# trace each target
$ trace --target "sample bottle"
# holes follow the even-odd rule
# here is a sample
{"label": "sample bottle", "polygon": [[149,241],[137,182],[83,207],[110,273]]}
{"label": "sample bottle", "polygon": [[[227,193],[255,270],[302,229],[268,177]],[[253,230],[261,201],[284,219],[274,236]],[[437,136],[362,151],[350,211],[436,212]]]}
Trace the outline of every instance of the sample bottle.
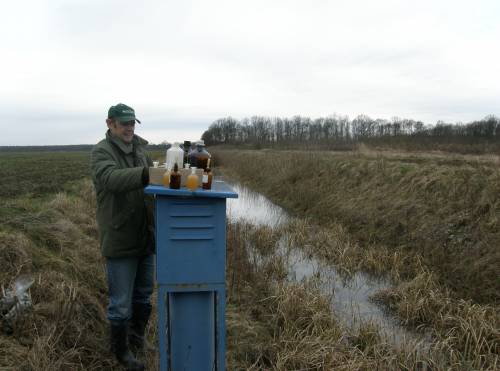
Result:
{"label": "sample bottle", "polygon": [[170,174],[170,188],[173,189],[180,189],[181,181],[181,175],[178,170],[178,166],[175,162],[173,171]]}
{"label": "sample bottle", "polygon": [[197,142],[196,143],[196,147],[194,150],[190,152],[189,157],[189,161],[191,165],[192,166],[203,169],[207,168],[207,163],[208,161],[211,157],[210,153],[206,151],[204,142],[205,141],[201,140]]}
{"label": "sample bottle", "polygon": [[213,176],[209,167],[207,167],[204,172],[203,174],[202,181],[202,188],[205,190],[210,190],[211,188],[212,182],[212,178]]}
{"label": "sample bottle", "polygon": [[184,168],[180,169],[179,171],[181,175],[181,187],[185,187],[186,185],[187,178],[191,173],[191,171],[189,167],[189,163],[185,163],[187,164],[184,164]]}
{"label": "sample bottle", "polygon": [[198,177],[196,174],[196,167],[191,167],[191,174],[187,177],[186,186],[189,190],[193,191],[197,189],[198,187]]}
{"label": "sample bottle", "polygon": [[166,169],[168,170],[172,170],[174,166],[175,163],[183,165],[184,152],[180,147],[179,143],[175,142],[172,147],[167,150],[166,155]]}

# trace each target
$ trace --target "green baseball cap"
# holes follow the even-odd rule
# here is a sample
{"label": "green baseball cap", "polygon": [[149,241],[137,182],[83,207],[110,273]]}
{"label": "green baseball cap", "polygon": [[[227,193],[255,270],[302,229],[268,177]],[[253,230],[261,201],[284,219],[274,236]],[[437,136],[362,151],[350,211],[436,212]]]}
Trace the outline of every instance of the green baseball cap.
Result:
{"label": "green baseball cap", "polygon": [[113,119],[115,119],[121,122],[136,121],[139,123],[142,123],[135,116],[135,112],[133,108],[122,103],[110,107],[108,111],[108,118]]}

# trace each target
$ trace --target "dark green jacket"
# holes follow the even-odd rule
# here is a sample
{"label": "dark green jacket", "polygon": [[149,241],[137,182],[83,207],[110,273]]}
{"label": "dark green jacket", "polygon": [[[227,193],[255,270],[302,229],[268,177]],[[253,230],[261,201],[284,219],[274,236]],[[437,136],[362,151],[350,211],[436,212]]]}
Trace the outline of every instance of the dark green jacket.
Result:
{"label": "dark green jacket", "polygon": [[112,136],[108,129],[106,138],[93,147],[91,154],[91,170],[97,198],[97,221],[102,252],[105,257],[123,257],[140,256],[154,252],[153,197],[143,193],[143,169],[152,165],[152,162],[144,147],[148,142],[136,135],[135,135],[131,144],[127,145],[118,138]]}

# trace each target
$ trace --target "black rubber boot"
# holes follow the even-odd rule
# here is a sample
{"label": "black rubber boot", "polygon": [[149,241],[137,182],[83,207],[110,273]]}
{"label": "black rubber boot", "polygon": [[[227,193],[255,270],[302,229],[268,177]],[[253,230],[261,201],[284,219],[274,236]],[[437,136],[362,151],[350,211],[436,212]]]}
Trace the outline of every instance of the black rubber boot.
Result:
{"label": "black rubber boot", "polygon": [[145,338],[145,330],[151,314],[152,308],[151,304],[137,303],[132,303],[132,317],[129,323],[129,343],[132,350],[135,353],[147,351],[153,351],[154,347],[149,344]]}
{"label": "black rubber boot", "polygon": [[144,364],[136,359],[129,349],[127,343],[127,338],[128,326],[126,322],[121,323],[111,323],[111,350],[115,355],[119,363],[123,365],[128,371],[144,371]]}

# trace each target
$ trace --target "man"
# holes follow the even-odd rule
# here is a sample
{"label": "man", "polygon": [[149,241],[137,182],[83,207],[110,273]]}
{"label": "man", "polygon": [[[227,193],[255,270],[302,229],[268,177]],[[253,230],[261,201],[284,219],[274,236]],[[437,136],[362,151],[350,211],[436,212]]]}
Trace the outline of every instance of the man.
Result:
{"label": "man", "polygon": [[121,103],[109,108],[107,122],[108,130],[104,139],[94,146],[91,155],[91,170],[97,198],[97,219],[102,253],[106,261],[109,302],[107,313],[111,331],[111,348],[118,361],[129,370],[144,370],[144,365],[135,358],[129,347],[136,350],[143,350],[145,328],[151,313],[150,297],[153,291],[154,277],[154,239],[153,202],[152,197],[144,194],[143,189],[149,182],[149,167],[153,163],[143,148],[148,142],[134,134],[135,124],[141,122],[136,119],[134,109]]}

